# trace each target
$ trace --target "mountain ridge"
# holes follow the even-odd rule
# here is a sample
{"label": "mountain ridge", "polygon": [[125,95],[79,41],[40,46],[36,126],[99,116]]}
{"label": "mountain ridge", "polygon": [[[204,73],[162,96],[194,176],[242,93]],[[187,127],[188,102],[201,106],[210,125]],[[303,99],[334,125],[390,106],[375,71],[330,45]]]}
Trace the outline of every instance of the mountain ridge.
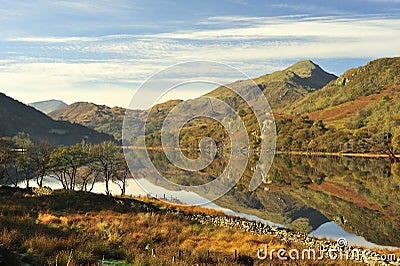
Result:
{"label": "mountain ridge", "polygon": [[[285,151],[355,152],[373,152],[378,151],[373,146],[379,146],[383,143],[381,137],[385,131],[395,136],[400,129],[400,57],[373,60],[364,66],[349,69],[338,78],[324,71],[316,64],[309,60],[304,60],[286,68],[254,79],[269,100],[273,99],[271,106],[274,113],[277,130],[277,149]],[[228,87],[244,88],[253,80],[245,80],[222,86],[205,95],[223,100],[233,107],[237,111],[243,110],[243,118],[249,131],[256,135],[257,129],[253,119],[251,110],[242,99],[233,93]],[[136,113],[138,125],[142,125],[144,117],[148,114],[146,133],[151,141],[149,145],[160,145],[158,132],[166,115],[180,101],[158,104],[150,110],[140,111]],[[112,108],[96,107],[94,109],[103,109],[104,114],[100,114],[97,120],[92,117],[83,124],[105,132],[113,134],[116,138],[120,139],[123,117],[122,111],[118,114],[109,116]],[[198,124],[203,124],[211,130],[208,134],[225,136],[211,131],[215,125],[203,120],[191,124],[192,128],[183,130],[185,136],[195,144],[197,140],[192,136],[204,131]],[[61,119],[78,123],[82,123],[85,117],[85,112],[78,111],[78,119],[73,119],[67,115]],[[315,76],[324,76],[320,80]],[[61,117],[51,116],[57,120]],[[374,145],[366,145],[367,142]],[[91,124],[95,120],[95,125]],[[327,84],[320,88],[325,83]]]}
{"label": "mountain ridge", "polygon": [[60,100],[52,99],[51,100],[47,100],[30,103],[28,105],[33,107],[38,110],[46,114],[50,113],[51,112],[60,108],[66,107],[67,105],[66,103]]}
{"label": "mountain ridge", "polygon": [[[279,104],[286,103],[291,103],[295,100],[313,91],[317,90],[323,85],[336,78],[333,74],[329,74],[323,70],[316,64],[310,60],[303,60],[283,70],[264,75],[253,80],[257,81],[259,86],[264,86],[264,92],[273,107]],[[113,135],[116,139],[120,140],[123,136],[121,130],[126,108],[118,107],[112,107],[85,102],[77,102],[49,113],[49,116],[56,120],[68,121],[81,124],[94,129],[98,131]],[[143,117],[147,111],[150,115],[149,118],[155,126],[150,125],[149,128],[158,128],[160,125],[158,120],[162,118],[161,113],[150,111],[155,109],[170,110],[179,100],[175,101],[170,101],[156,105],[149,110],[137,110],[137,117]],[[223,86],[205,95],[217,98],[221,98],[229,101],[229,98],[235,99],[235,94]],[[252,80],[238,81],[232,82],[233,86],[242,86]],[[283,94],[287,95],[283,98],[279,96]],[[322,77],[317,78],[318,74]],[[265,88],[271,85],[271,88]]]}
{"label": "mountain ridge", "polygon": [[[272,73],[263,75],[257,78],[249,79],[252,81],[262,90],[272,108],[278,108],[279,106],[292,103],[310,93],[320,89],[333,80],[334,80],[338,77],[333,74],[331,74],[323,70],[321,67],[310,60],[302,60],[282,70],[276,71]],[[234,97],[234,93],[228,90],[227,86],[222,86],[205,95],[212,97],[223,99]],[[239,81],[231,83],[229,86],[239,86],[244,81]]]}

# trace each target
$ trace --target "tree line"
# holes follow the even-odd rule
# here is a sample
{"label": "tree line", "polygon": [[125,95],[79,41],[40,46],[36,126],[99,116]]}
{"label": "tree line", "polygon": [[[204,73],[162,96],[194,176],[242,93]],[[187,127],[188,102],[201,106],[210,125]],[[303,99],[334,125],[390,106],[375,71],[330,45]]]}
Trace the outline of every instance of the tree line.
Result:
{"label": "tree line", "polygon": [[104,181],[105,187],[105,194],[111,195],[110,186],[111,182],[117,184],[123,196],[126,192],[126,184],[128,179],[132,178],[121,148],[111,141],[107,141],[97,144],[90,144],[84,141],[71,146],[53,146],[45,141],[32,142],[28,134],[22,133],[18,133],[18,135],[12,138],[0,138],[0,182],[17,186],[23,182],[26,188],[31,187],[31,182],[35,182],[39,187],[43,187],[44,177],[49,176],[59,181],[65,190],[80,190],[89,192],[92,191],[96,182]]}

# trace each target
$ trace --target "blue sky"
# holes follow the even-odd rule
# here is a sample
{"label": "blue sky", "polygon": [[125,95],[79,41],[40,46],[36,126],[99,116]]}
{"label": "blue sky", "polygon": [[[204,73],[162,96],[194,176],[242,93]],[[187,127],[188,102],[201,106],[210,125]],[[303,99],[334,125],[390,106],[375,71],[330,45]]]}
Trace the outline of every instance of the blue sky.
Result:
{"label": "blue sky", "polygon": [[[400,0],[294,1],[255,1],[239,0],[201,1],[130,1],[126,0],[114,1],[70,1],[66,0],[0,1],[0,87],[2,92],[25,103],[56,98],[66,102],[87,101],[114,106],[127,106],[136,88],[152,74],[170,65],[191,60],[210,60],[232,65],[253,77],[284,68],[302,59],[311,59],[328,71],[339,74],[349,68],[365,64],[369,60],[381,57],[400,56]],[[169,95],[170,98],[191,98],[204,93],[206,89],[199,88]]]}

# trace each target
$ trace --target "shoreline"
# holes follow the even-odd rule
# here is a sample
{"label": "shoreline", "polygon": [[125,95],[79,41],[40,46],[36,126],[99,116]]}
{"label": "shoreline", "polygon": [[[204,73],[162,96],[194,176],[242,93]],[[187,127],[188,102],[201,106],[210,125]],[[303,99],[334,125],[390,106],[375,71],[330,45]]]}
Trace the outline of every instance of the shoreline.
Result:
{"label": "shoreline", "polygon": [[[293,151],[287,151],[275,150],[275,154],[299,155],[304,156],[321,156],[344,157],[348,157],[371,158],[377,158],[390,159],[390,156],[388,154],[380,153],[371,153],[373,152],[367,153],[345,152],[327,152]],[[163,147],[161,146],[149,147],[144,148],[135,146],[123,146],[123,149],[131,150],[134,149],[146,150],[157,151],[163,151]],[[396,158],[400,158],[400,154],[395,154]],[[190,150],[186,148],[182,148],[181,150],[186,150],[184,151]]]}
{"label": "shoreline", "polygon": [[[390,159],[389,155],[385,154],[369,153],[355,153],[335,152],[314,152],[294,151],[275,151],[276,154],[298,155],[305,156],[323,156],[344,157],[350,157],[371,158],[379,158]],[[397,157],[400,157],[400,154],[396,154]]]}

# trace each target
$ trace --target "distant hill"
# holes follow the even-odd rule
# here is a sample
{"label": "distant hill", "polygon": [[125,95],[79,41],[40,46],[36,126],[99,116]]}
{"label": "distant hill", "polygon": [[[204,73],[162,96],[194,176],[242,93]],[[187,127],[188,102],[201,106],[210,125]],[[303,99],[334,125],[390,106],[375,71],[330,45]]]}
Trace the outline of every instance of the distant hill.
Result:
{"label": "distant hill", "polygon": [[[110,107],[103,105],[98,105],[93,103],[83,102],[78,102],[49,113],[49,116],[55,120],[64,121],[80,124],[85,126],[107,134],[113,135],[116,140],[122,140],[122,126],[126,110],[125,108],[119,107]],[[149,115],[147,127],[151,132],[160,128],[163,122],[163,118],[167,115],[169,110],[173,108],[181,100],[172,100],[155,106],[151,109],[153,110]],[[144,118],[147,113],[149,113],[149,110],[130,110],[130,115],[135,116],[137,119],[135,123],[132,127],[141,127],[144,123]]]}
{"label": "distant hill", "polygon": [[[235,89],[243,93],[248,94],[246,97],[257,97],[257,95],[250,95],[253,91],[247,89],[254,84],[261,88],[277,118],[276,111],[285,109],[289,107],[296,101],[305,97],[320,89],[325,85],[337,78],[335,75],[327,73],[312,61],[306,60],[297,63],[283,70],[268,74],[252,80],[245,80],[237,81],[227,85],[221,86],[210,92],[206,96],[219,99],[225,102],[235,110],[241,116],[245,126],[250,135],[256,135],[259,129],[252,111],[242,98],[228,88]],[[215,120],[206,119],[202,118],[191,122],[184,126],[181,131],[182,145],[187,147],[185,148],[197,147],[201,140],[205,136],[212,137],[222,149],[228,137]],[[168,113],[165,111],[173,108],[173,104],[178,104],[169,102],[152,108],[149,112],[149,116],[146,127],[146,144],[149,146],[156,146],[161,145],[161,126]],[[252,138],[250,147],[255,149],[259,140],[256,138]],[[212,113],[214,110],[212,105],[203,105],[209,110],[202,110],[206,113]],[[281,140],[284,136],[279,136]]]}
{"label": "distant hill", "polygon": [[83,140],[94,143],[113,139],[111,136],[104,134],[77,124],[72,124],[69,122],[65,122],[55,121],[41,112],[32,107],[28,106],[9,97],[2,93],[0,93],[0,136],[6,136],[11,137],[17,135],[18,132],[23,132],[28,133],[33,140],[46,140],[56,145],[61,144],[68,145],[77,143]]}
{"label": "distant hill", "polygon": [[115,107],[111,108],[107,106],[103,105],[97,105],[93,103],[83,102],[77,102],[54,111],[49,113],[49,116],[55,120],[68,121],[72,123],[77,123],[96,130],[96,131],[106,133],[114,136],[114,138],[120,140],[122,133],[122,125],[125,113],[125,109],[121,107]]}
{"label": "distant hill", "polygon": [[31,103],[29,105],[42,112],[46,114],[47,114],[53,111],[64,107],[68,105],[62,101],[58,100],[45,100],[47,101],[42,101]]}
{"label": "distant hill", "polygon": [[[297,63],[283,70],[264,75],[254,79],[253,80],[262,90],[273,110],[280,106],[292,103],[301,98],[311,93],[320,89],[331,81],[336,79],[338,77],[326,72],[320,67],[308,59]],[[220,87],[206,95],[223,99],[234,97],[233,93],[225,87]],[[242,81],[238,81],[228,85],[229,86],[241,86]]]}

